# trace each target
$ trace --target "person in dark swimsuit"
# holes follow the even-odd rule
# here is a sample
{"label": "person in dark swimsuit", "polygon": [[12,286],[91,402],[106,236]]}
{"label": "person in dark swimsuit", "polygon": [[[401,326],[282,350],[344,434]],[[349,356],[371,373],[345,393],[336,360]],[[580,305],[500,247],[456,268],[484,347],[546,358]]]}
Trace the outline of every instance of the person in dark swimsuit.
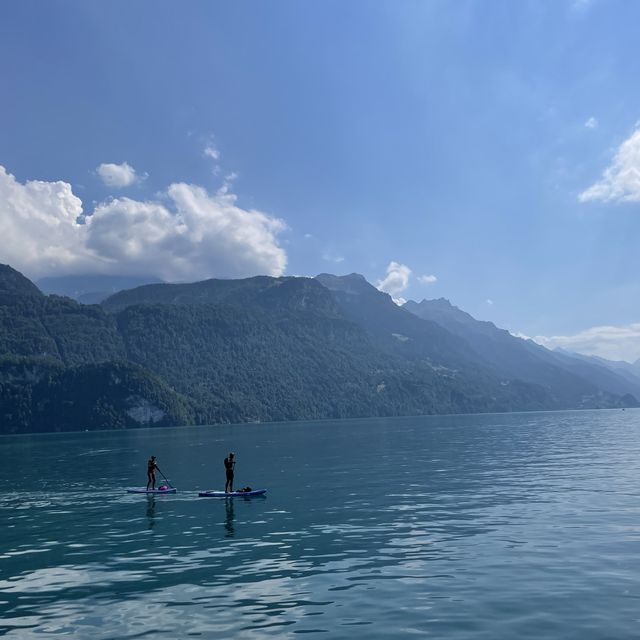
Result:
{"label": "person in dark swimsuit", "polygon": [[225,491],[227,493],[233,492],[234,468],[235,466],[234,453],[229,453],[228,457],[224,459],[224,464],[226,472],[226,476]]}
{"label": "person in dark swimsuit", "polygon": [[147,476],[148,476],[147,489],[148,491],[150,484],[152,487],[152,489],[155,489],[155,484],[156,480],[155,475],[155,471],[157,467],[155,460],[156,460],[156,456],[152,456],[148,461]]}

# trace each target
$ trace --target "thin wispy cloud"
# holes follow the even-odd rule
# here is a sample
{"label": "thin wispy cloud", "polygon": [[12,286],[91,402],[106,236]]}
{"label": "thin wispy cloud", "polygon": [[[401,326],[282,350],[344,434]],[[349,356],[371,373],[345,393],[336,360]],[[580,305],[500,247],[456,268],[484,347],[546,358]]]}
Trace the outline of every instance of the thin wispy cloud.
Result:
{"label": "thin wispy cloud", "polygon": [[599,123],[595,117],[590,117],[584,124],[585,127],[589,129],[593,129],[597,128]]}
{"label": "thin wispy cloud", "polygon": [[324,260],[328,262],[330,262],[338,264],[344,262],[344,257],[335,254],[329,251],[323,253],[322,258]]}
{"label": "thin wispy cloud", "polygon": [[640,201],[640,128],[636,128],[629,138],[624,141],[617,150],[610,166],[605,169],[601,179],[580,194],[578,199],[582,202],[595,201],[611,201],[634,202]]}
{"label": "thin wispy cloud", "polygon": [[[206,159],[213,161],[213,165],[212,174],[218,177],[222,175],[225,170],[223,165],[220,161],[222,157],[222,153],[215,144],[213,135],[207,135],[204,139],[202,154]],[[234,171],[227,171],[224,175],[222,184],[217,191],[221,194],[225,194],[229,192],[233,183],[240,175]]]}
{"label": "thin wispy cloud", "polygon": [[621,360],[632,362],[640,358],[640,322],[619,326],[596,326],[577,333],[573,335],[547,336],[535,336],[533,339],[540,344],[550,349],[561,348],[587,355],[597,356],[611,360]]}
{"label": "thin wispy cloud", "polygon": [[[204,136],[199,136],[198,139],[202,147],[202,155],[205,159],[213,161],[213,166],[212,171],[213,175],[218,176],[223,172],[223,168],[220,163],[222,155],[215,141],[215,137],[212,133]],[[225,183],[226,185],[229,181],[225,179]]]}
{"label": "thin wispy cloud", "polygon": [[219,160],[221,156],[220,151],[210,144],[205,146],[203,153],[205,156],[217,161]]}
{"label": "thin wispy cloud", "polygon": [[438,279],[435,275],[422,275],[417,277],[417,279],[420,283],[425,284],[432,284],[436,283]]}
{"label": "thin wispy cloud", "polygon": [[102,163],[97,167],[96,172],[106,186],[114,188],[123,188],[131,185],[147,177],[146,174],[142,175],[138,175],[133,167],[126,162],[120,164],[108,163]]}
{"label": "thin wispy cloud", "polygon": [[284,221],[254,209],[240,207],[234,194],[227,191],[212,194],[202,187],[184,183],[172,183],[157,199],[142,201],[129,198],[118,198],[99,203],[89,215],[83,216],[83,202],[73,192],[71,185],[62,181],[53,182],[33,181],[22,183],[0,166],[0,234],[3,238],[0,259],[33,277],[81,272],[120,274],[153,274],[168,280],[195,280],[210,277],[244,277],[258,274],[283,275],[287,262],[287,254],[278,242],[278,234],[287,227]]}

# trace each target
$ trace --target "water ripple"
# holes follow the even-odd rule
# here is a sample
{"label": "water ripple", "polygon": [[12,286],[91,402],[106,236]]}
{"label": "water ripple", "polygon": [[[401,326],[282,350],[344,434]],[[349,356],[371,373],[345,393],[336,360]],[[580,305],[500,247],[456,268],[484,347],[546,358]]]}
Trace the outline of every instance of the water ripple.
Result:
{"label": "water ripple", "polygon": [[[1,551],[0,556],[0,635],[21,640],[62,636],[83,639],[266,637],[290,638],[301,634],[344,639],[360,631],[373,639],[418,635],[481,639],[558,637],[587,639],[636,637],[640,588],[640,518],[638,410],[379,420],[2,438],[5,463],[0,480]],[[215,486],[222,458],[231,447],[238,452],[240,482],[269,487],[266,499],[203,500],[196,490]],[[142,481],[149,442],[174,484],[183,489],[176,495],[149,497],[123,493],[123,488]]]}

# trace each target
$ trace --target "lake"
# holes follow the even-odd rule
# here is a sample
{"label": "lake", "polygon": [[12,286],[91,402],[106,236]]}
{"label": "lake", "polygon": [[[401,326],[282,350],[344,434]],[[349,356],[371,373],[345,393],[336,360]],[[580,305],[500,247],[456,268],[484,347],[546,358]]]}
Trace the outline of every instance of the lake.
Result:
{"label": "lake", "polygon": [[[492,639],[535,638],[638,638],[640,604],[640,410],[614,410],[353,420],[2,437],[0,480],[0,635],[21,640],[48,637],[133,639],[297,637],[301,634],[326,638],[381,638],[416,637]],[[224,487],[223,459],[230,450],[237,454],[236,484],[269,489],[264,498],[200,499],[196,491]],[[146,485],[146,460],[152,453],[179,493],[155,497],[125,493],[125,487]]]}

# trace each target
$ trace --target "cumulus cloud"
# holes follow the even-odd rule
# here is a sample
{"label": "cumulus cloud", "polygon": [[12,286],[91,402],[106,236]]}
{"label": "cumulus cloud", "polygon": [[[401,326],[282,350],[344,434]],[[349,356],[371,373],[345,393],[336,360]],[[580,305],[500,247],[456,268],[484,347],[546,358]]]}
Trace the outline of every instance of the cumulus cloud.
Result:
{"label": "cumulus cloud", "polygon": [[123,164],[103,163],[95,171],[105,184],[110,187],[121,188],[129,186],[140,180],[141,176],[137,175],[135,169],[126,162],[121,163]]}
{"label": "cumulus cloud", "polygon": [[48,182],[34,180],[21,184],[0,165],[0,236],[2,240],[0,247],[0,261],[8,263],[35,276],[41,276],[53,271],[64,272],[89,265],[95,259],[85,248],[85,228],[77,221],[83,212],[82,201],[73,194],[71,185],[62,181]]}
{"label": "cumulus cloud", "polygon": [[632,362],[640,358],[640,323],[633,323],[625,326],[598,326],[590,328],[573,335],[563,336],[535,336],[533,339],[540,344],[550,349],[559,347],[582,354],[597,356],[612,360],[623,360]]}
{"label": "cumulus cloud", "polygon": [[611,164],[604,172],[600,180],[580,194],[578,199],[582,202],[593,201],[628,201],[633,202],[640,201],[640,128],[636,128],[632,135],[620,145]]}
{"label": "cumulus cloud", "polygon": [[418,281],[424,284],[433,284],[437,282],[437,277],[434,275],[422,275],[417,277]]}
{"label": "cumulus cloud", "polygon": [[590,129],[594,129],[598,127],[598,122],[596,118],[594,117],[590,117],[584,124],[585,127]]}
{"label": "cumulus cloud", "polygon": [[159,201],[140,201],[127,198],[117,198],[98,204],[92,214],[84,217],[84,224],[78,221],[83,212],[82,203],[68,183],[32,181],[22,184],[0,166],[0,233],[3,240],[0,250],[0,261],[7,262],[32,277],[80,272],[156,275],[167,280],[191,280],[212,277],[244,277],[258,274],[281,275],[286,268],[287,256],[278,243],[277,235],[287,227],[283,221],[259,211],[238,206],[235,195],[226,190],[211,194],[199,186],[182,183],[171,184]]}
{"label": "cumulus cloud", "polygon": [[406,290],[409,284],[409,279],[411,274],[411,270],[408,266],[392,261],[387,268],[387,274],[385,278],[375,283],[378,289],[391,295],[396,299],[398,294]]}

